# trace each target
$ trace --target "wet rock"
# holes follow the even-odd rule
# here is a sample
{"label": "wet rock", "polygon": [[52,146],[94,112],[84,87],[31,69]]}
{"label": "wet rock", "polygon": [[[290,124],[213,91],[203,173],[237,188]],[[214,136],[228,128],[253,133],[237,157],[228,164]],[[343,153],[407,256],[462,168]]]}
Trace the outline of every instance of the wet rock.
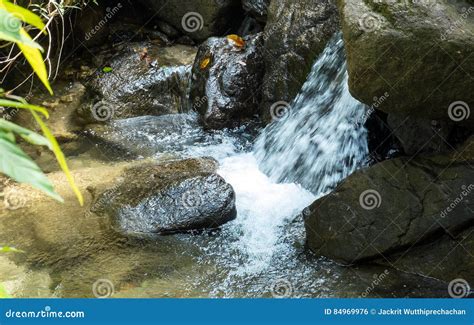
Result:
{"label": "wet rock", "polygon": [[235,195],[231,186],[225,182],[223,178],[216,174],[217,163],[211,159],[188,159],[168,163],[144,165],[126,170],[121,181],[99,195],[91,210],[101,215],[108,215],[114,219],[119,230],[126,234],[167,234],[207,228],[215,228],[236,218]]}
{"label": "wet rock", "polygon": [[[420,246],[412,248],[408,254],[396,254],[387,260],[381,259],[377,262],[381,264],[390,264],[403,271],[428,277],[432,277],[450,282],[456,279],[465,279],[470,285],[474,284],[474,274],[472,270],[474,267],[474,258],[471,253],[474,249],[474,227],[466,226],[464,231],[456,235],[448,233],[444,234],[439,240]],[[474,292],[471,293],[474,297]]]}
{"label": "wet rock", "polygon": [[114,119],[145,115],[159,115],[182,112],[187,110],[187,91],[191,67],[195,54],[194,48],[180,45],[168,47],[161,46],[159,42],[142,42],[127,46],[105,62],[101,69],[87,84],[93,97],[93,104],[82,109],[81,116],[88,122],[106,122]]}
{"label": "wet rock", "polygon": [[355,173],[348,178],[332,193],[314,202],[305,212],[305,222],[308,244],[311,250],[317,253],[347,264],[389,255],[423,243],[436,241],[445,233],[454,236],[474,223],[474,171],[472,167],[474,160],[474,138],[471,138],[464,147],[448,155],[430,156],[419,156],[415,158],[399,158],[386,161]]}
{"label": "wet rock", "polygon": [[394,134],[400,142],[406,155],[412,156],[424,153],[441,153],[449,151],[452,147],[449,143],[449,137],[454,124],[443,121],[439,121],[413,117],[407,116],[403,116],[392,114],[388,114],[387,121]]}
{"label": "wet rock", "polygon": [[240,1],[236,0],[224,0],[220,1],[210,0],[186,0],[178,1],[156,0],[139,0],[143,5],[148,8],[155,17],[169,24],[178,30],[197,41],[202,41],[211,36],[218,36],[225,32],[229,32],[237,28],[243,18]]}
{"label": "wet rock", "polygon": [[197,120],[194,116],[185,114],[171,114],[159,116],[145,116],[119,120],[113,122],[105,125],[97,124],[89,126],[85,133],[95,143],[99,143],[107,147],[126,152],[133,157],[149,157],[160,152],[178,152],[183,150],[186,146],[190,146],[202,140],[203,136]]}
{"label": "wet rock", "polygon": [[372,109],[368,112],[371,112],[364,125],[367,130],[367,140],[370,158],[369,159],[369,165],[370,165],[400,156],[403,152],[402,146],[397,138],[393,135],[393,131],[389,126],[387,122],[387,114],[381,111]]}
{"label": "wet rock", "polygon": [[263,85],[262,114],[267,122],[271,122],[271,114],[270,109],[274,103],[284,101],[289,103],[296,97],[307,77],[315,60],[325,47],[329,39],[339,28],[339,23],[337,9],[333,0],[303,0],[299,1],[287,0],[273,0],[270,5],[268,11],[268,18],[264,33],[265,43],[264,57],[266,70]]}
{"label": "wet rock", "polygon": [[243,0],[242,5],[245,11],[254,17],[261,21],[266,21],[268,7],[270,3],[270,0]]}
{"label": "wet rock", "polygon": [[471,54],[474,48],[474,7],[463,1],[377,1],[339,0],[338,4],[342,18],[342,25],[348,58],[351,93],[359,100],[370,105],[374,98],[386,92],[391,95],[377,108],[388,113],[393,113],[402,116],[414,116],[432,120],[459,121],[459,123],[474,127],[474,115],[469,113],[474,101],[474,89],[474,58]]}
{"label": "wet rock", "polygon": [[[54,84],[55,96],[53,97],[46,93],[41,89],[36,90],[30,95],[32,100],[28,100],[33,104],[47,108],[50,113],[50,117],[48,120],[48,127],[56,138],[61,142],[66,142],[78,139],[76,133],[82,128],[77,119],[77,112],[81,107],[83,103],[87,98],[86,89],[82,83],[78,82],[71,82],[59,81]],[[39,127],[31,114],[27,111],[14,110],[2,117],[16,122],[25,127],[41,132]]]}
{"label": "wet rock", "polygon": [[258,113],[258,107],[260,100],[260,90],[264,71],[262,50],[263,38],[261,34],[244,37],[245,45],[239,46],[227,38],[211,38],[200,46],[192,71],[191,96],[192,108],[200,113],[206,127],[217,129],[234,125],[239,121],[250,118]]}

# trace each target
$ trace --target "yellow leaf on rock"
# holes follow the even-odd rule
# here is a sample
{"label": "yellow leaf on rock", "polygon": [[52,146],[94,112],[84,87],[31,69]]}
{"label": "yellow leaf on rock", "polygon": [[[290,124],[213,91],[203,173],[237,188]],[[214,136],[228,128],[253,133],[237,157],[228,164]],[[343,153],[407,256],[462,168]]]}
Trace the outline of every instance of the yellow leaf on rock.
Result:
{"label": "yellow leaf on rock", "polygon": [[245,45],[245,41],[239,36],[235,34],[232,34],[227,36],[228,41],[234,45],[235,46],[239,48],[243,48]]}
{"label": "yellow leaf on rock", "polygon": [[200,64],[200,69],[203,70],[208,67],[209,63],[210,63],[211,59],[212,58],[208,57],[204,59],[203,59]]}

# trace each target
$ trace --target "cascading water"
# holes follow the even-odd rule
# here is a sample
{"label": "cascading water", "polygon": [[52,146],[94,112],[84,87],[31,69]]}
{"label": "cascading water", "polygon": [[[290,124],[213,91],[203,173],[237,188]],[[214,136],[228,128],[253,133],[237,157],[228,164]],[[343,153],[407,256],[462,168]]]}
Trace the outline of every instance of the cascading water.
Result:
{"label": "cascading water", "polygon": [[266,128],[256,142],[254,152],[259,162],[260,168],[273,179],[280,182],[296,182],[315,194],[320,195],[332,189],[339,182],[360,167],[366,158],[368,153],[367,140],[367,133],[363,125],[366,118],[365,105],[354,99],[348,91],[348,77],[343,42],[339,34],[330,42],[320,58],[314,65],[308,79],[294,102],[285,114],[273,111],[274,115],[284,115],[280,119]]}
{"label": "cascading water", "polygon": [[220,249],[219,262],[231,266],[226,279],[217,290],[225,294],[234,295],[229,289],[250,282],[245,290],[252,291],[262,282],[271,282],[274,278],[288,277],[296,271],[300,278],[291,280],[292,284],[305,281],[305,288],[309,288],[308,282],[315,270],[297,259],[301,251],[295,248],[295,242],[304,242],[304,232],[302,219],[292,222],[304,208],[333,187],[363,164],[367,156],[367,133],[363,125],[365,121],[365,107],[350,95],[347,83],[348,79],[342,38],[336,35],[314,65],[309,77],[287,116],[263,130],[255,144],[253,153],[243,153],[222,159],[219,173],[236,189],[238,218],[224,228],[225,237],[229,239],[228,246]]}

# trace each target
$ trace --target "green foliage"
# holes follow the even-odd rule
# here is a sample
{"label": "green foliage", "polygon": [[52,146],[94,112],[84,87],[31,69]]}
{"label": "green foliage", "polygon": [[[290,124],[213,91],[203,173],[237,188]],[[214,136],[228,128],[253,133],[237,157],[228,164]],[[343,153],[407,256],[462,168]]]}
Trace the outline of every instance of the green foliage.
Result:
{"label": "green foliage", "polygon": [[11,297],[1,283],[0,284],[0,299],[8,298],[12,298]]}
{"label": "green foliage", "polygon": [[[24,151],[15,143],[15,135],[12,131],[8,131],[5,129],[0,129],[0,171],[18,182],[29,184],[47,194],[57,200],[62,201],[62,199],[54,190],[53,186],[49,180],[34,161],[24,153]],[[32,136],[37,139],[39,135],[35,134],[29,134],[29,140]]]}
{"label": "green foliage", "polygon": [[[40,190],[57,200],[63,202],[62,198],[55,192],[51,183],[38,166],[16,143],[16,136],[19,136],[31,144],[48,147],[55,155],[57,160],[77,198],[80,204],[83,205],[83,197],[76,185],[67,165],[64,155],[52,133],[38,114],[39,113],[48,118],[49,114],[45,108],[29,104],[24,99],[14,96],[6,96],[0,89],[0,106],[17,108],[29,110],[42,130],[44,137],[34,132],[0,118],[0,172],[19,182],[27,183]],[[45,27],[40,17],[28,10],[5,0],[0,0],[0,40],[16,43],[38,77],[51,94],[53,93],[48,80],[47,70],[40,51],[42,46],[33,41],[23,26],[23,22],[44,31]]]}

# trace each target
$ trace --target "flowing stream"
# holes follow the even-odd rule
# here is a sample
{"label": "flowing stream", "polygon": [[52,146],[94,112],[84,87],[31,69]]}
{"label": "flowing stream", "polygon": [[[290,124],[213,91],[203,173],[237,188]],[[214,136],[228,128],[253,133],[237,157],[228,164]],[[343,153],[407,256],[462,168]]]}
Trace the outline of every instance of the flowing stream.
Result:
{"label": "flowing stream", "polygon": [[[141,117],[117,122],[113,136],[120,141],[157,158],[170,154],[181,157],[213,156],[221,164],[218,173],[232,185],[236,193],[237,218],[215,231],[160,237],[150,241],[130,241],[88,223],[88,219],[82,221],[90,232],[69,240],[72,234],[56,232],[50,238],[65,238],[68,247],[56,247],[35,238],[28,239],[25,230],[22,236],[16,236],[20,229],[31,229],[30,224],[23,219],[7,218],[3,235],[20,248],[32,242],[27,260],[23,278],[0,278],[10,288],[20,285],[24,286],[18,295],[76,297],[91,296],[91,284],[98,279],[109,279],[115,283],[115,296],[120,297],[302,297],[359,296],[371,284],[373,276],[384,271],[382,267],[344,268],[326,259],[314,256],[306,250],[302,211],[312,202],[334,188],[339,182],[365,163],[368,152],[366,131],[363,126],[366,117],[363,105],[351,97],[348,90],[346,64],[341,36],[334,38],[314,65],[306,83],[284,117],[267,126],[255,140],[255,127],[249,125],[233,130],[206,132],[199,128],[193,115],[177,115],[170,117]],[[393,271],[394,275],[376,288],[385,295],[402,296],[407,294],[424,295],[417,291],[419,281]],[[61,216],[56,222],[71,225],[71,229],[80,222]],[[45,219],[48,231],[54,231],[56,220]],[[10,263],[0,260],[0,269],[15,269]],[[395,288],[402,280],[409,284],[409,289]],[[171,126],[164,137],[163,125]]]}

